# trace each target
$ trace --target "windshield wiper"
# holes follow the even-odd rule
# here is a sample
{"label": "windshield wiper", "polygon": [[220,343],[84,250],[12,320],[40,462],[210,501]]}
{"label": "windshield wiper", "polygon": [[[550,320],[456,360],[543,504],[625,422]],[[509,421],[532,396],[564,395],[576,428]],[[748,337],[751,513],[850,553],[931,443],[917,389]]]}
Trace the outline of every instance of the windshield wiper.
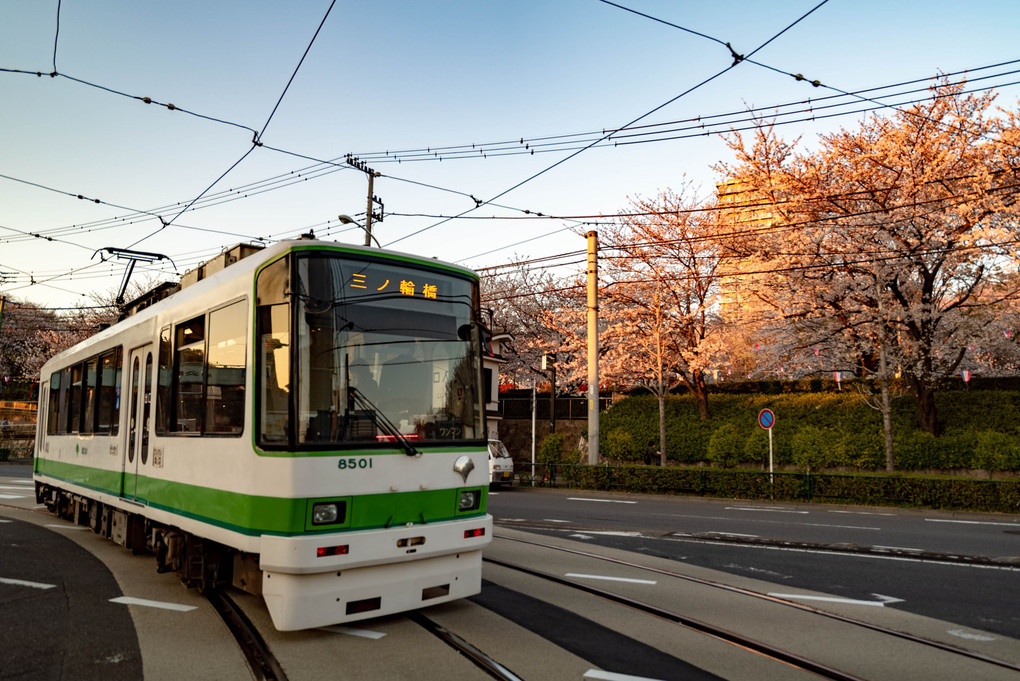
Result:
{"label": "windshield wiper", "polygon": [[397,443],[401,445],[405,452],[409,456],[417,456],[422,453],[414,447],[409,440],[400,433],[398,428],[388,419],[384,413],[380,410],[359,390],[353,386],[349,386],[350,395],[357,406],[365,410],[370,411],[374,414],[374,419],[384,433],[394,438]]}

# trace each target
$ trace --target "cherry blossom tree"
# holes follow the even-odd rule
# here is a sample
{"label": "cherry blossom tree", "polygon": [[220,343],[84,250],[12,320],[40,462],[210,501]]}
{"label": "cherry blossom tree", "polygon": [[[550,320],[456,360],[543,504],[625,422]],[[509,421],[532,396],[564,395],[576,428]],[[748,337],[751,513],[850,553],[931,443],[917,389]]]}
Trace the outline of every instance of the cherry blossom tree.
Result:
{"label": "cherry blossom tree", "polygon": [[860,371],[878,371],[879,348],[888,349],[888,360],[904,376],[914,395],[919,427],[936,435],[941,429],[934,399],[939,386],[959,369],[974,341],[1017,291],[1007,275],[1016,265],[1013,255],[1020,228],[1016,219],[1020,164],[1016,112],[994,116],[992,94],[965,94],[963,85],[943,81],[933,86],[931,98],[920,104],[862,122],[857,129],[821,136],[817,151],[797,153],[797,142],[783,142],[765,125],[748,145],[738,134],[730,137],[737,163],[721,166],[726,174],[751,188],[749,194],[771,211],[768,228],[759,230],[745,245],[772,272],[765,296],[785,319],[799,321],[798,331],[810,342],[837,339],[857,355]]}
{"label": "cherry blossom tree", "polygon": [[686,185],[682,191],[665,190],[653,199],[635,198],[621,222],[604,230],[600,236],[603,252],[600,261],[600,315],[607,326],[603,334],[604,356],[600,372],[608,380],[626,385],[640,385],[659,397],[659,451],[663,465],[666,457],[665,396],[674,388],[684,384],[695,397],[701,418],[709,418],[707,371],[720,359],[723,344],[718,315],[718,271],[721,246],[716,238],[717,224],[711,215],[685,195],[691,191]]}

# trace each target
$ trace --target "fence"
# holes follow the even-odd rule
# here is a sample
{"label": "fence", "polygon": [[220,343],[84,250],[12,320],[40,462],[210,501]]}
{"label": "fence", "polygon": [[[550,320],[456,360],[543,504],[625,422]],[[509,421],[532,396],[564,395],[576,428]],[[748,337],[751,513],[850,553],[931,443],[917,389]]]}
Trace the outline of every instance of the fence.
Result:
{"label": "fence", "polygon": [[519,485],[646,493],[692,495],[736,499],[822,502],[882,506],[898,506],[1010,513],[1020,513],[1020,480],[979,480],[971,478],[939,478],[922,476],[776,473],[699,468],[623,466],[597,466],[517,463],[515,467]]}
{"label": "fence", "polygon": [[[555,401],[555,412],[557,420],[586,420],[588,416],[588,399],[583,397],[557,397]],[[502,418],[516,420],[530,420],[532,416],[532,401],[530,397],[501,397],[499,403],[499,413]],[[536,404],[536,419],[545,421],[549,420],[550,410],[549,394],[538,394]],[[603,411],[609,407],[612,401],[612,397],[599,397],[599,410]]]}

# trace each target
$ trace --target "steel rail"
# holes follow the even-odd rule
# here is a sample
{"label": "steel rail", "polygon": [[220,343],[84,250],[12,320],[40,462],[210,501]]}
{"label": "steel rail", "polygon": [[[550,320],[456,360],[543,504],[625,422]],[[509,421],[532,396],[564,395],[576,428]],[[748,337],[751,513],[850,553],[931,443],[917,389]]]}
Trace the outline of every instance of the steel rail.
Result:
{"label": "steel rail", "polygon": [[[498,538],[550,549],[643,570],[649,572],[774,603],[786,607],[838,621],[904,640],[1014,671],[1020,672],[1020,665],[938,641],[838,614],[747,589],[650,566],[600,555],[590,552],[547,544],[542,542],[494,534],[494,538]],[[550,575],[546,576],[542,573],[537,573],[547,578],[585,590],[591,588]],[[484,561],[527,572],[529,569],[502,563],[494,559],[482,557]]]}
{"label": "steel rail", "polygon": [[203,594],[216,610],[237,642],[247,661],[253,677],[257,681],[288,681],[287,675],[254,625],[231,598],[221,589],[209,589]]}
{"label": "steel rail", "polygon": [[484,671],[490,676],[501,681],[523,681],[521,678],[489,656],[456,634],[448,630],[417,611],[407,614],[408,618],[468,658],[471,662]]}

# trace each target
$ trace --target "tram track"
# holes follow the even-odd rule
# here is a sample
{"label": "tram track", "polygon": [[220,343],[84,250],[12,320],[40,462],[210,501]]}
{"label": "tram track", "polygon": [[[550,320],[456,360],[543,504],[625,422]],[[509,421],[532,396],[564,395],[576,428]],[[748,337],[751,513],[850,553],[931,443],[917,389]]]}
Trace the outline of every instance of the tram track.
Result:
{"label": "tram track", "polygon": [[480,650],[462,637],[435,622],[419,611],[410,613],[406,616],[410,621],[414,622],[464,656],[491,677],[503,681],[522,681],[522,679],[497,661]]}
{"label": "tram track", "polygon": [[237,642],[247,662],[255,681],[289,681],[286,673],[253,623],[223,589],[210,589],[203,594],[222,619]]}
{"label": "tram track", "polygon": [[[1020,673],[1020,665],[974,651],[909,633],[736,586],[578,549],[570,548],[533,540],[496,534],[495,538],[617,565],[761,601],[809,615],[828,619],[863,630],[1003,669]],[[815,674],[823,678],[845,680],[862,678],[746,635],[655,605],[530,567],[487,556],[485,562],[565,587],[599,597],[620,605],[672,622],[741,648]]]}

